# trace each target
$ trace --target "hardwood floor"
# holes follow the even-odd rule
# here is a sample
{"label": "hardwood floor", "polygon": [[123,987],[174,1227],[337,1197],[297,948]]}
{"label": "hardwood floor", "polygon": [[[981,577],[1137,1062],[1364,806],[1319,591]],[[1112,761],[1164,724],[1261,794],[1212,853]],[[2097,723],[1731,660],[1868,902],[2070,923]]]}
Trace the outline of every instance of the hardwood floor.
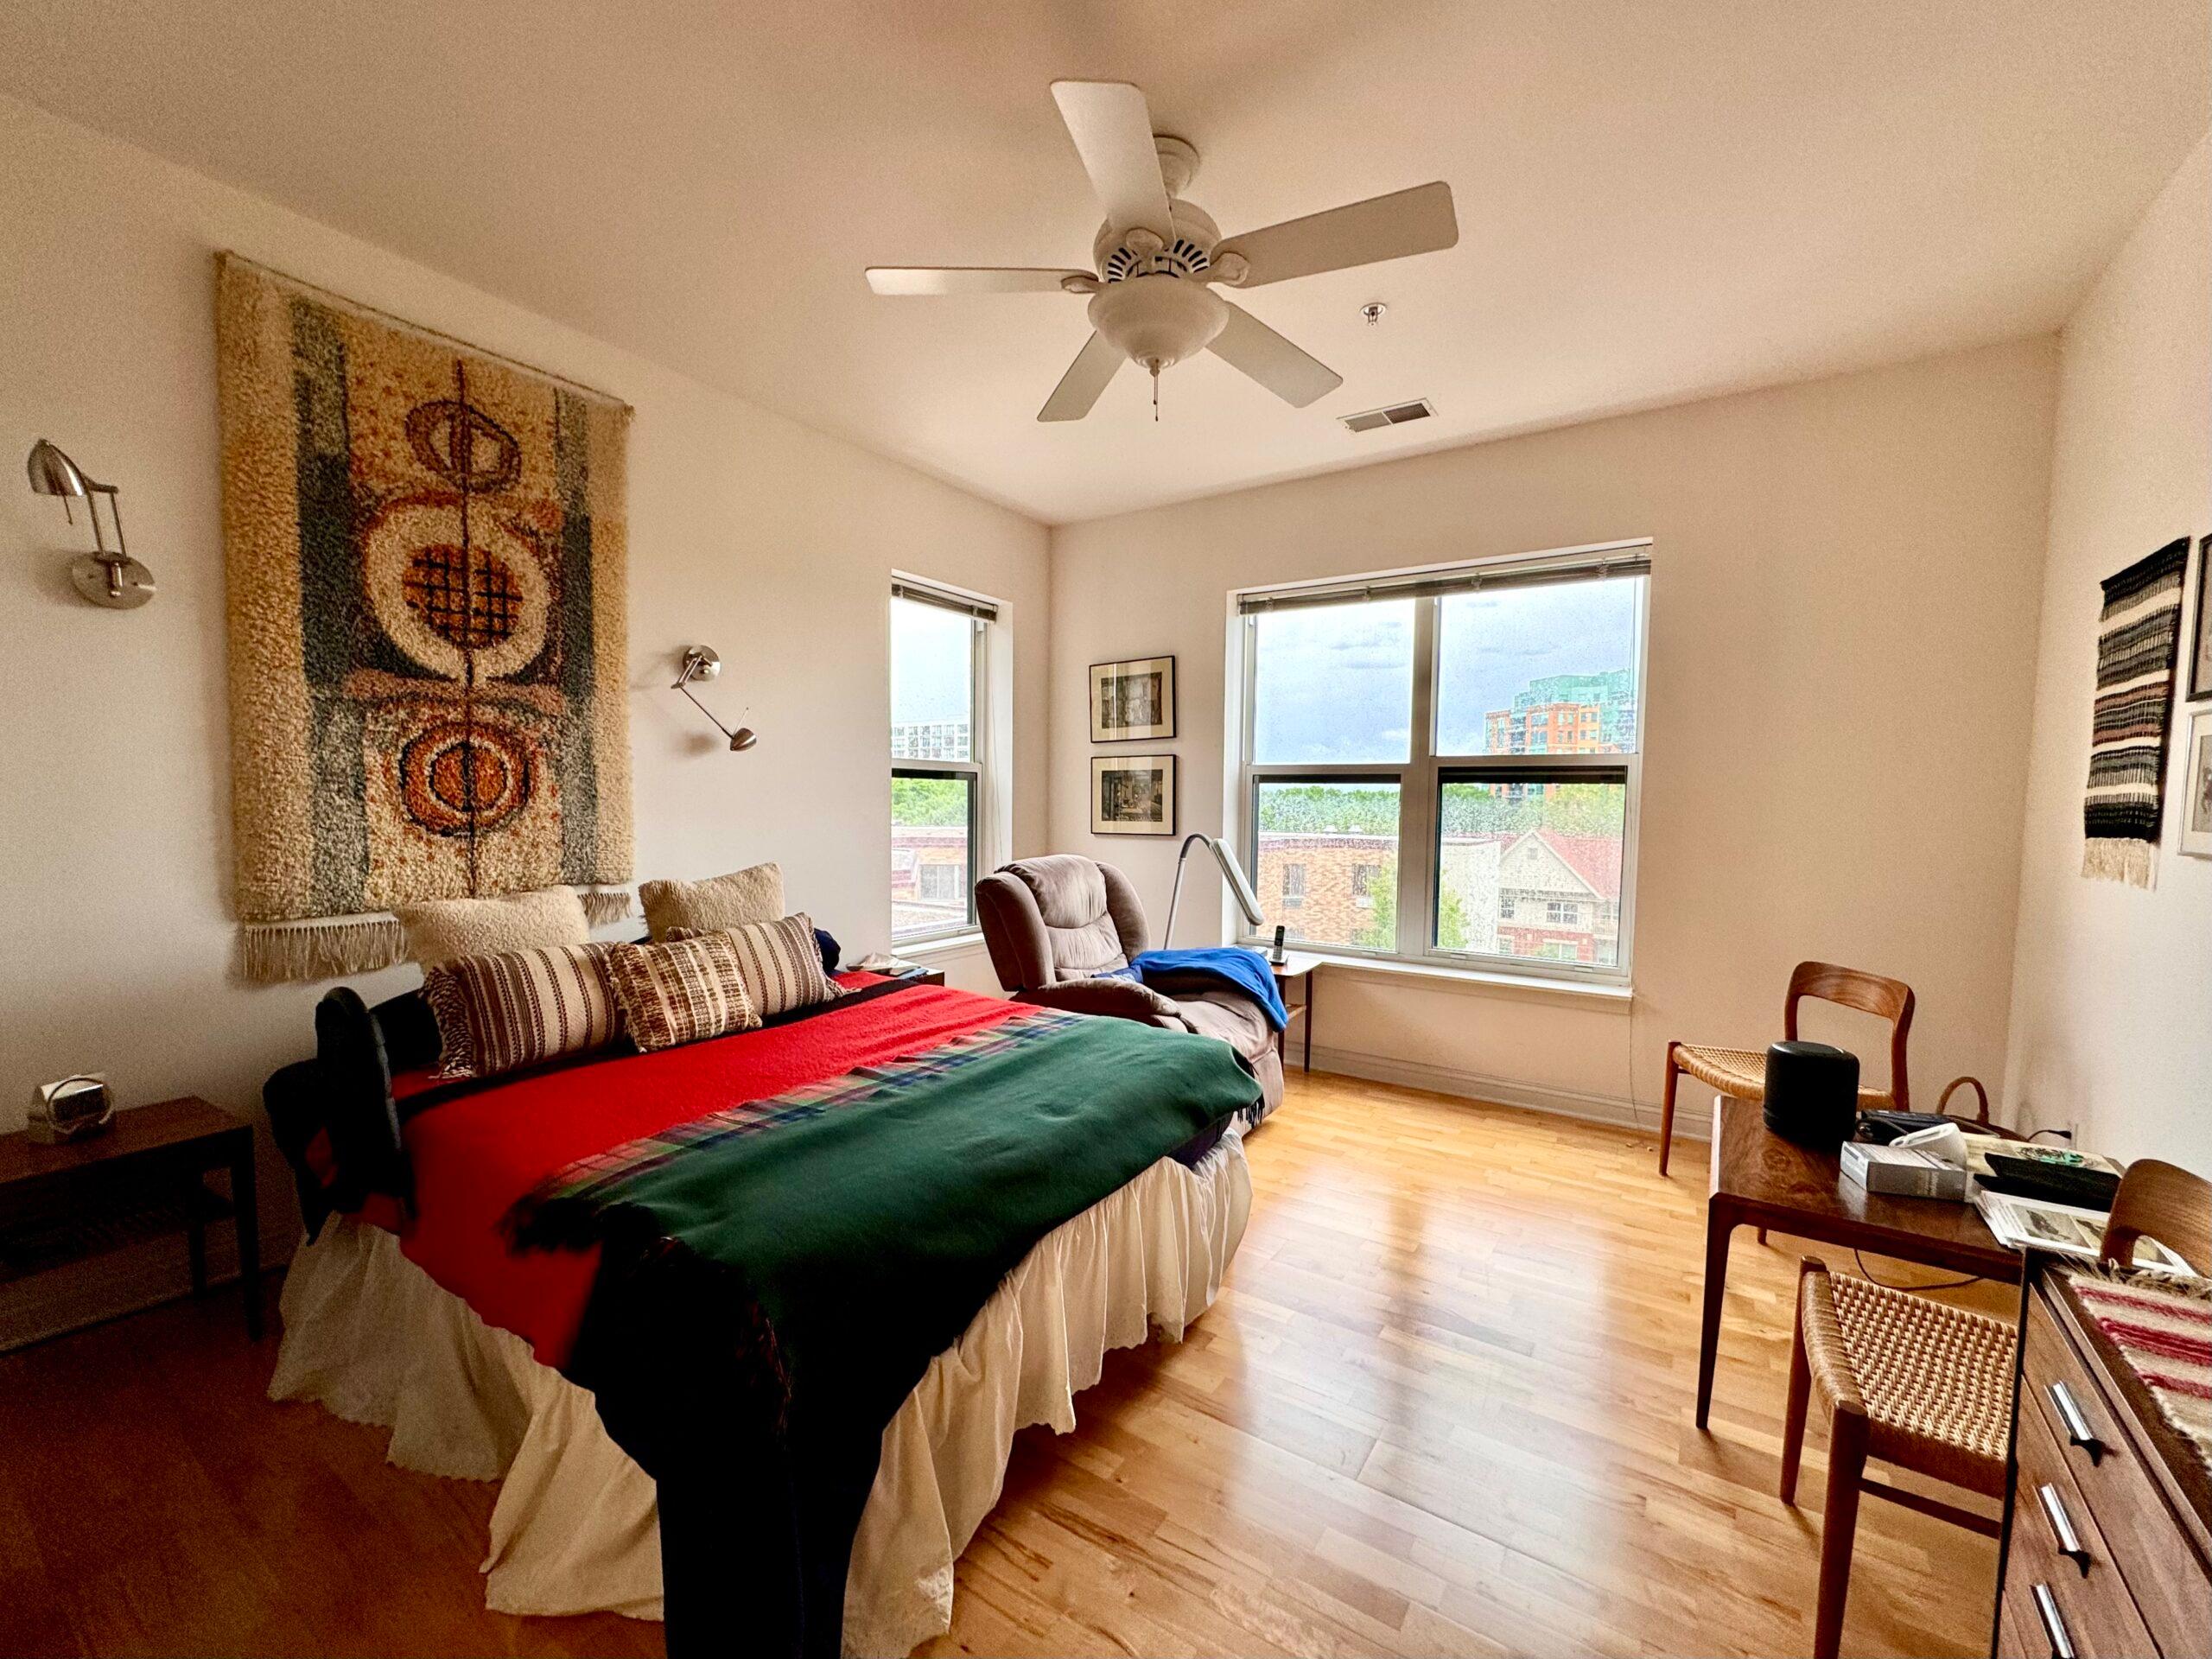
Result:
{"label": "hardwood floor", "polygon": [[[1115,1354],[1067,1438],[1035,1428],[1019,1437],[1002,1502],[960,1562],[954,1629],[926,1654],[1789,1653],[1808,1646],[1819,1516],[1774,1497],[1797,1244],[1737,1243],[1710,1435],[1691,1427],[1705,1179],[1702,1147],[1691,1144],[1661,1180],[1652,1137],[1337,1077],[1292,1078],[1289,1102],[1249,1144],[1256,1193],[1251,1227],[1223,1297],[1183,1344]],[[149,1313],[0,1360],[0,1653],[658,1653],[659,1627],[616,1618],[519,1619],[486,1612],[479,1574],[493,1488],[408,1473],[383,1462],[383,1433],[264,1396],[276,1343],[246,1348],[226,1298]],[[1848,1653],[1985,1653],[1994,1543],[1886,1503],[1863,1510],[1844,1646]],[[1977,1286],[1951,1296],[2009,1314],[2012,1292]],[[1935,1276],[1872,1262],[1891,1281]],[[1803,1496],[1821,1490],[1810,1446]]]}

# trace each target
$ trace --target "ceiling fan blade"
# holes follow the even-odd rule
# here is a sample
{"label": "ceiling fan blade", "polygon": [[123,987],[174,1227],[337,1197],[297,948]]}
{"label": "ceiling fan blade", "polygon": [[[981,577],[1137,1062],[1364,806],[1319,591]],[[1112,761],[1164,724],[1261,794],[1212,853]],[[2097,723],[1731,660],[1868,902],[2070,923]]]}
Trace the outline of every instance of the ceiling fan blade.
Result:
{"label": "ceiling fan blade", "polygon": [[1036,417],[1041,423],[1073,421],[1085,417],[1125,359],[1122,353],[1095,331],[1075,359]]}
{"label": "ceiling fan blade", "polygon": [[1207,348],[1294,407],[1304,408],[1342,385],[1342,377],[1240,308],[1227,302],[1228,323]]}
{"label": "ceiling fan blade", "polygon": [[1118,232],[1143,226],[1171,245],[1176,238],[1146,100],[1140,88],[1128,83],[1062,80],[1052,83],[1053,94],[1108,220]]}
{"label": "ceiling fan blade", "polygon": [[1449,248],[1456,244],[1459,233],[1449,184],[1438,181],[1297,219],[1225,239],[1212,253],[1216,267],[1226,254],[1242,254],[1250,270],[1237,286],[1248,288],[1292,278]]}
{"label": "ceiling fan blade", "polygon": [[1096,279],[1087,270],[1011,268],[927,268],[870,267],[865,271],[870,288],[880,296],[936,296],[980,293],[1062,291],[1065,280],[1072,276],[1094,283]]}

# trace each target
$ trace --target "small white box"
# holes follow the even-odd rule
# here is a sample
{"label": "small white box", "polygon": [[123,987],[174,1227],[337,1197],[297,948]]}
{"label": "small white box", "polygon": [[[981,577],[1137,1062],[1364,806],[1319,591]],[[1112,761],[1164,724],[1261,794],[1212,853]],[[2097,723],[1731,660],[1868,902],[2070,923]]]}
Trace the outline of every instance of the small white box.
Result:
{"label": "small white box", "polygon": [[1967,1196],[1967,1171],[1961,1166],[1950,1164],[1920,1149],[1848,1141],[1841,1148],[1840,1159],[1843,1175],[1872,1193],[1963,1201]]}

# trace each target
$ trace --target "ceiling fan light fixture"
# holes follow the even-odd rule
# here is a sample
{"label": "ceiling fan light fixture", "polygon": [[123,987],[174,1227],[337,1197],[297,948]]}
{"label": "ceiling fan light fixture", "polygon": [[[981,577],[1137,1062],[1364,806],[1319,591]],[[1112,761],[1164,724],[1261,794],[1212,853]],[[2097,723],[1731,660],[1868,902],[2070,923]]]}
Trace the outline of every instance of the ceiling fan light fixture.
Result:
{"label": "ceiling fan light fixture", "polygon": [[1228,305],[1205,285],[1164,274],[1128,278],[1103,287],[1090,300],[1089,315],[1093,328],[1125,357],[1155,373],[1203,351],[1219,335],[1228,321]]}

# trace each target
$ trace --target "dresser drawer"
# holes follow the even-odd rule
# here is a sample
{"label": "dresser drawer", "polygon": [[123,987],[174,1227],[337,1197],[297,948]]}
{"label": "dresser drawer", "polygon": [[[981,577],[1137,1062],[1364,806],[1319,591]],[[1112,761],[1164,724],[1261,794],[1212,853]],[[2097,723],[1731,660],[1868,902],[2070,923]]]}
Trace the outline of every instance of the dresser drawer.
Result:
{"label": "dresser drawer", "polygon": [[[2099,1554],[2117,1568],[2158,1651],[2169,1656],[2212,1653],[2212,1588],[2129,1433],[2043,1295],[2028,1298],[2017,1453],[2020,1466],[2012,1535],[2016,1552],[2024,1538],[2052,1548],[2056,1567],[2081,1583],[2082,1573],[2050,1546],[2052,1529],[2036,1492],[2038,1481],[2050,1481],[2052,1465],[2069,1479],[2079,1499],[2076,1529],[2094,1529],[2101,1541]],[[2045,1471],[2031,1479],[2031,1459]]]}
{"label": "dresser drawer", "polygon": [[[2152,1655],[2158,1650],[2092,1510],[2069,1472],[2059,1444],[2039,1418],[2023,1415],[2017,1440],[2018,1478],[2006,1566],[2006,1616],[2016,1627],[2017,1646],[2034,1653],[2063,1653],[2066,1645],[2083,1659]],[[2067,1635],[2064,1644],[2044,1628],[2048,1617]],[[2035,1606],[2038,1586],[2051,1600],[2047,1610]]]}

